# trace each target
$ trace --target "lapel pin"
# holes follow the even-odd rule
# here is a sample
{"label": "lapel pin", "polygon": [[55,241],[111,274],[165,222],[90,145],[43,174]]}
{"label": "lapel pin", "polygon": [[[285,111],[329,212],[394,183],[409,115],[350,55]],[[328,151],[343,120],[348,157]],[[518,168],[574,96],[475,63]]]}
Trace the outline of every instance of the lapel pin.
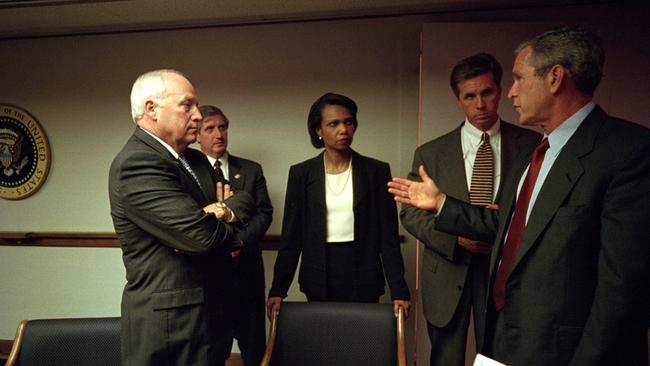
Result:
{"label": "lapel pin", "polygon": [[238,179],[242,176],[239,174],[235,174],[234,177],[236,179]]}

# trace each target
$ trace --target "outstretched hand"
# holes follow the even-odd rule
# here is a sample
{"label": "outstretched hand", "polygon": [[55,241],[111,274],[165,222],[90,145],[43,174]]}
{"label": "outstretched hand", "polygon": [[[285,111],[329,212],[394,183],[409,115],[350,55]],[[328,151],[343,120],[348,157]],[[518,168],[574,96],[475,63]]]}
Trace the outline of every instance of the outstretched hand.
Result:
{"label": "outstretched hand", "polygon": [[444,201],[445,195],[428,175],[421,164],[418,170],[422,182],[418,182],[406,179],[394,177],[392,181],[388,183],[389,189],[389,193],[393,194],[395,201],[404,204],[413,206],[417,208],[438,212]]}

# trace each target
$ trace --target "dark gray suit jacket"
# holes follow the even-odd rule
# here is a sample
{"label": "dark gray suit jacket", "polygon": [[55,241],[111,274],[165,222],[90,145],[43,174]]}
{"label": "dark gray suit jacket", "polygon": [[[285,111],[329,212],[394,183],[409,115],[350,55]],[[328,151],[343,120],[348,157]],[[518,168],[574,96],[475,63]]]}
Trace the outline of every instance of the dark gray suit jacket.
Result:
{"label": "dark gray suit jacket", "polygon": [[252,296],[259,292],[263,298],[265,285],[264,270],[260,242],[263,238],[272,221],[273,208],[270,200],[262,167],[257,162],[229,155],[228,159],[229,169],[229,181],[234,192],[247,192],[254,200],[256,209],[249,219],[246,226],[239,233],[239,238],[245,243],[238,260],[239,271],[241,275],[238,281],[244,295],[248,294]]}
{"label": "dark gray suit jacket", "polygon": [[[647,365],[648,268],[650,253],[648,224],[650,220],[650,131],[642,126],[611,117],[597,107],[584,121],[559,154],[540,191],[530,216],[506,284],[505,308],[495,315],[490,295],[487,340],[493,339],[493,358],[510,365]],[[490,293],[502,251],[502,247],[516,199],[517,186],[532,154],[530,150],[519,161],[505,183],[499,212],[495,213],[468,205],[449,196],[436,223],[436,229],[495,243],[490,266]]]}
{"label": "dark gray suit jacket", "polygon": [[[404,267],[399,242],[396,204],[387,191],[386,183],[391,179],[389,164],[353,152],[352,158],[354,230],[358,268],[355,284],[358,293],[362,298],[377,297],[384,293],[384,273],[388,282],[392,299],[410,300],[408,287],[404,279]],[[275,263],[273,283],[269,295],[285,297],[292,280],[302,253],[299,280],[301,291],[312,297],[326,298],[326,260],[325,255],[326,231],[325,176],[323,160],[323,152],[314,158],[305,161],[290,168],[285,204],[282,232],[282,243]]]}
{"label": "dark gray suit jacket", "polygon": [[[115,158],[109,171],[109,193],[113,223],[122,249],[127,281],[122,297],[121,334],[123,365],[212,365],[218,357],[213,341],[218,330],[206,307],[220,307],[217,288],[209,283],[215,269],[219,267],[219,261],[229,260],[229,247],[237,242],[234,228],[203,212],[202,207],[214,201],[214,172],[202,153],[188,148],[184,153],[200,181],[201,189],[194,179],[162,145],[139,127]],[[247,194],[227,202],[241,221],[247,221],[252,203]]]}
{"label": "dark gray suit jacket", "polygon": [[[464,286],[472,255],[457,244],[457,236],[444,233],[434,229],[434,214],[405,204],[400,212],[402,225],[413,235],[424,244],[421,275],[421,284],[424,315],[428,322],[437,327],[444,327],[450,322],[457,308]],[[461,125],[454,130],[417,148],[414,155],[413,166],[408,179],[419,180],[418,167],[423,164],[429,176],[437,183],[441,190],[466,202],[470,201],[469,196],[461,143]],[[537,133],[502,121],[500,129],[501,136],[500,173],[502,186],[505,178],[509,176],[513,160],[522,152],[539,142],[541,136]],[[497,194],[497,202],[501,195]],[[487,272],[485,285],[487,287]]]}

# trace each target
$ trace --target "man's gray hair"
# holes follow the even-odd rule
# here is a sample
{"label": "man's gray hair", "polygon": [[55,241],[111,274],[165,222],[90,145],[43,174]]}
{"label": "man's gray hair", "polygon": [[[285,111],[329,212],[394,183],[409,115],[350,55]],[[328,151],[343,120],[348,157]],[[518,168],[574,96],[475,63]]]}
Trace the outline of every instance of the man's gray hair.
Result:
{"label": "man's gray hair", "polygon": [[230,127],[229,126],[229,120],[223,111],[219,108],[215,106],[211,105],[204,105],[199,107],[200,112],[203,117],[203,119],[198,125],[199,129],[201,128],[203,120],[209,117],[220,116],[223,118],[225,125],[226,128]]}
{"label": "man's gray hair", "polygon": [[132,89],[130,96],[132,120],[136,123],[143,117],[146,99],[152,98],[159,102],[164,99],[166,90],[165,77],[168,74],[175,74],[185,77],[181,72],[171,69],[161,69],[159,70],[149,71],[139,76],[134,83]]}
{"label": "man's gray hair", "polygon": [[516,48],[515,53],[517,55],[526,48],[530,46],[532,51],[529,63],[535,68],[536,75],[543,76],[555,65],[560,65],[569,72],[578,90],[587,95],[593,95],[602,77],[605,59],[605,54],[602,41],[598,35],[588,31],[571,27],[561,27],[543,33],[530,40],[524,42]]}

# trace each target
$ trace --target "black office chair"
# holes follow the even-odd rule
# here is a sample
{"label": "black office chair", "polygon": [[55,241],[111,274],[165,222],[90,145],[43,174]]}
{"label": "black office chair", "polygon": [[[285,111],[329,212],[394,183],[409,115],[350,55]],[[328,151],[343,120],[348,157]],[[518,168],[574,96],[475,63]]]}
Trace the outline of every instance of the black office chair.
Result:
{"label": "black office chair", "polygon": [[283,302],[279,314],[274,314],[262,366],[274,365],[283,366],[331,366],[340,365],[407,366],[404,342],[404,317],[402,308],[396,319],[391,304],[362,303],[306,302]]}
{"label": "black office chair", "polygon": [[96,366],[120,366],[120,317],[107,318],[48,319],[36,320],[24,320],[20,322],[10,354],[5,366],[69,366],[73,365]]}

